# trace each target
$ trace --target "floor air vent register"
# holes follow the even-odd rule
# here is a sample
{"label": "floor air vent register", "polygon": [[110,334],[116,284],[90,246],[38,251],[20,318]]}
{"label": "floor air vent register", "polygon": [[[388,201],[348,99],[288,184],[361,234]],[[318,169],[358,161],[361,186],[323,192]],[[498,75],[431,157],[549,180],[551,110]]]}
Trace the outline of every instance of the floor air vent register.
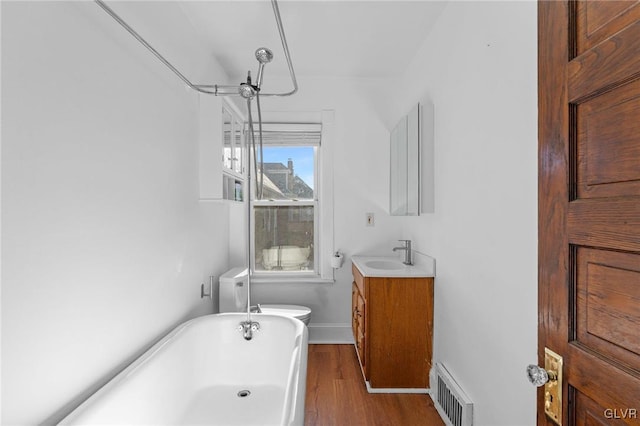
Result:
{"label": "floor air vent register", "polygon": [[437,410],[448,426],[472,426],[473,412],[473,404],[453,378],[442,364],[436,363],[434,370],[434,375],[431,382],[434,386],[432,388],[432,396]]}

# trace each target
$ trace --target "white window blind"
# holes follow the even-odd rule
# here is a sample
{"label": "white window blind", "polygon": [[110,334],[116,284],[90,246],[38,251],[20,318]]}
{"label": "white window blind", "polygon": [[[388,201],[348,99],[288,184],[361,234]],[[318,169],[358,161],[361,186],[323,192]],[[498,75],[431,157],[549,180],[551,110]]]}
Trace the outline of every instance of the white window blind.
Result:
{"label": "white window blind", "polygon": [[[319,123],[263,123],[262,128],[262,136],[263,144],[276,145],[281,145],[296,146],[294,145],[318,146],[321,144],[322,130],[322,125]],[[257,124],[254,124],[254,132],[256,144],[259,144],[259,129]]]}

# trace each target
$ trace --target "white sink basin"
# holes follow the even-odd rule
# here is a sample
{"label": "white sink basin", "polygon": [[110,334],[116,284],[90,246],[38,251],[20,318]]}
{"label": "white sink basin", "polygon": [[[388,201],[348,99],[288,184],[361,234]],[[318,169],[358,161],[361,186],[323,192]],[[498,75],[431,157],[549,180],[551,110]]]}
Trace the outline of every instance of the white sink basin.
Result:
{"label": "white sink basin", "polygon": [[395,270],[402,269],[406,266],[404,264],[398,261],[386,260],[370,260],[363,263],[370,268],[384,270]]}
{"label": "white sink basin", "polygon": [[351,258],[353,263],[363,276],[368,277],[435,277],[435,263],[434,259],[427,256],[423,256],[428,260],[425,264],[407,265],[403,264],[401,258],[380,256],[362,256],[356,255]]}

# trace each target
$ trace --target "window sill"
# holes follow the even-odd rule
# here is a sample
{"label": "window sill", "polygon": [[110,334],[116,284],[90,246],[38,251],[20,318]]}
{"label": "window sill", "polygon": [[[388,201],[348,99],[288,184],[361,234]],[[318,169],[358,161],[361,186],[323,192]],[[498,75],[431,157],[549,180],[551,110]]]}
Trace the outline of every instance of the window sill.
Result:
{"label": "window sill", "polygon": [[298,283],[321,284],[333,284],[336,280],[332,278],[323,278],[319,276],[315,275],[309,276],[311,275],[252,275],[251,279],[251,283],[287,283],[285,284],[293,283],[298,284]]}

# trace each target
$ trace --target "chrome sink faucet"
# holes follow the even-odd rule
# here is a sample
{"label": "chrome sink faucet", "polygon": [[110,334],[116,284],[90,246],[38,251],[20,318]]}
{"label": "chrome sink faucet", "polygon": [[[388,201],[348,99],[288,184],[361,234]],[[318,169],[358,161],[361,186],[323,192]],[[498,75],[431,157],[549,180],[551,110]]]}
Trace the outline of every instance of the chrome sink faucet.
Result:
{"label": "chrome sink faucet", "polygon": [[412,251],[411,240],[400,240],[398,241],[404,242],[404,246],[400,247],[397,247],[393,248],[393,251],[404,250],[405,252],[405,258],[403,262],[406,265],[412,265]]}

